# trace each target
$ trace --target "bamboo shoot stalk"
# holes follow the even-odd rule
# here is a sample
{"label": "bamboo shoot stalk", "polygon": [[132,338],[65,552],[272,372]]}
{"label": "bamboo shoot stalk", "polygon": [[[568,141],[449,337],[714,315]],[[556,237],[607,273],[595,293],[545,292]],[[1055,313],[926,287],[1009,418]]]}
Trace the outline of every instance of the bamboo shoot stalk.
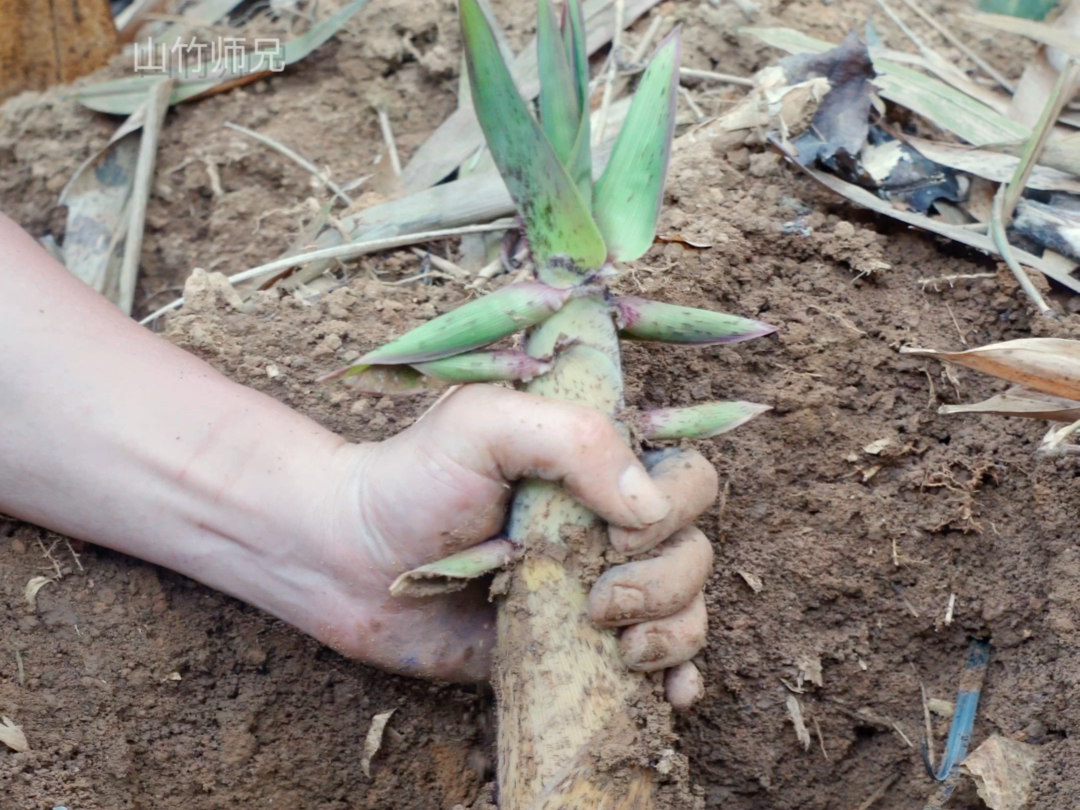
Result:
{"label": "bamboo shoot stalk", "polygon": [[[517,485],[507,533],[525,549],[524,557],[512,572],[510,588],[499,608],[494,684],[498,698],[499,801],[501,810],[539,810],[543,808],[600,808],[644,810],[653,806],[650,773],[643,769],[620,781],[596,768],[590,750],[613,735],[633,733],[628,704],[641,687],[643,676],[627,670],[621,661],[615,632],[592,625],[586,610],[586,588],[580,577],[581,553],[607,544],[603,523],[556,484],[530,479]],[[535,357],[551,357],[563,336],[577,341],[557,354],[554,370],[527,385],[528,392],[594,407],[613,419],[624,403],[618,341],[611,312],[603,301],[576,298],[530,334],[526,350]]]}

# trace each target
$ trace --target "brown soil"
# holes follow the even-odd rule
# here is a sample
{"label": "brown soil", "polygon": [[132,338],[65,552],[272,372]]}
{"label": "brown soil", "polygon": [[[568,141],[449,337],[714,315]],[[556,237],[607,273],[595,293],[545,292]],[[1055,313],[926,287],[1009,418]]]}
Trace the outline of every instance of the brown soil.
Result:
{"label": "brown soil", "polygon": [[[708,807],[744,810],[855,808],[892,774],[898,777],[874,808],[918,808],[933,789],[915,748],[922,723],[919,682],[936,698],[952,699],[970,635],[989,635],[994,649],[972,742],[997,732],[1043,746],[1034,808],[1052,810],[1078,805],[1080,586],[1076,460],[1035,461],[1041,423],[935,415],[939,403],[983,398],[1002,385],[897,354],[901,344],[953,347],[1035,335],[1076,337],[1080,315],[1053,324],[1037,319],[1009,276],[986,258],[871,217],[758,153],[699,145],[684,150],[674,161],[662,229],[712,244],[706,251],[659,244],[619,282],[626,290],[765,319],[783,327],[775,337],[729,348],[697,350],[627,345],[628,403],[647,407],[736,398],[771,403],[776,409],[743,429],[699,446],[720,469],[725,495],[701,525],[717,546],[716,571],[708,586],[711,640],[698,659],[709,683],[705,700],[678,721],[681,744]],[[351,662],[253,609],[166,570],[0,519],[0,712],[23,726],[34,750],[20,755],[0,750],[0,806],[23,810],[64,805],[73,810],[267,808],[445,808],[482,806],[492,766],[492,711],[488,691],[392,677]],[[227,119],[277,136],[344,181],[366,173],[383,150],[370,100],[386,99],[405,156],[454,108],[459,41],[451,2],[377,0],[333,41],[279,78],[179,108],[169,116],[149,218],[140,305],[144,312],[170,299],[194,266],[233,272],[280,255],[302,228],[300,204],[314,193],[305,173],[220,126]],[[464,299],[456,285],[382,283],[416,273],[420,259],[404,253],[364,259],[341,287],[313,302],[262,294],[246,315],[207,295],[169,321],[166,335],[242,382],[267,392],[353,440],[380,440],[411,423],[427,401],[367,398],[311,384],[316,375]],[[21,96],[0,109],[0,206],[38,236],[62,222],[54,198],[76,165],[104,142],[116,124],[50,94]],[[685,21],[688,65],[747,75],[775,56],[732,28],[741,22],[735,7],[666,3],[662,10]],[[767,3],[779,22],[833,40],[866,18],[866,3]],[[788,718],[786,685],[820,660],[823,681],[799,696],[814,743],[804,751]],[[359,769],[363,740],[373,714],[396,708],[369,780]],[[528,32],[531,4],[495,3],[517,46]],[[1016,76],[1022,52],[971,35],[987,59]],[[35,613],[22,598],[27,580],[57,567],[65,577],[41,591]],[[996,277],[925,287],[922,278],[997,271]],[[700,98],[708,113],[740,95],[730,89]],[[972,789],[964,788],[950,807],[981,807]],[[206,161],[219,167],[224,197],[212,192]],[[935,10],[960,29],[958,2]],[[875,13],[882,36],[899,46],[893,27]],[[893,441],[879,456],[862,449],[881,438]],[[372,190],[390,189],[382,160]],[[944,623],[950,593],[956,596],[953,622]],[[882,261],[892,269],[857,277]],[[742,575],[764,583],[756,594]]]}

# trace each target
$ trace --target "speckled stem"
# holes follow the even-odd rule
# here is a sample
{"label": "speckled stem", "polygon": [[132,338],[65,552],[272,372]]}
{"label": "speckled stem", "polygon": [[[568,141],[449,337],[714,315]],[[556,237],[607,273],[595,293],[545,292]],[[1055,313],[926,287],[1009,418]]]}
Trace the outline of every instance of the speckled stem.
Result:
{"label": "speckled stem", "polygon": [[[632,733],[627,704],[641,684],[641,675],[629,672],[621,662],[615,632],[593,626],[586,613],[586,589],[578,574],[583,553],[591,546],[594,553],[606,543],[604,524],[557,485],[530,479],[518,485],[507,532],[526,552],[513,573],[509,590],[499,609],[495,683],[498,699],[499,801],[501,810],[533,810],[563,808],[619,810],[646,810],[653,807],[651,773],[638,769],[619,781],[597,770],[589,751],[619,729]],[[624,404],[618,341],[609,307],[599,299],[575,299],[530,334],[527,351],[536,358],[557,355],[554,369],[527,386],[530,392],[594,407],[613,417]],[[576,342],[556,353],[569,337]]]}

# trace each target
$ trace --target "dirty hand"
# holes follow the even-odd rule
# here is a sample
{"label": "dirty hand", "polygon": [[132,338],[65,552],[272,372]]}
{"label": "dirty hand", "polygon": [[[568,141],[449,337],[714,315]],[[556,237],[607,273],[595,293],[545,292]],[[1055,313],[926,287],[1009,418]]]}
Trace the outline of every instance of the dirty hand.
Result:
{"label": "dirty hand", "polygon": [[702,589],[711,571],[712,549],[709,540],[691,524],[716,498],[718,476],[699,453],[671,451],[652,455],[649,474],[606,419],[596,411],[495,387],[471,385],[449,397],[415,425],[382,444],[356,446],[355,482],[364,543],[354,551],[362,557],[347,567],[358,577],[352,597],[366,604],[358,624],[338,623],[326,640],[343,652],[395,671],[451,680],[476,680],[488,677],[494,636],[494,613],[482,586],[447,596],[416,599],[389,597],[388,586],[401,572],[438,559],[494,536],[503,525],[512,490],[507,482],[529,476],[562,482],[575,498],[609,522],[613,548],[632,557],[660,547],[658,554],[610,568],[593,586],[588,599],[591,618],[600,625],[621,628],[620,649],[629,668],[643,671],[668,670],[665,681],[668,698],[676,707],[688,707],[704,691],[699,672],[690,660],[705,643],[707,618]]}
{"label": "dirty hand", "polygon": [[700,675],[689,661],[705,641],[706,611],[701,590],[711,568],[711,544],[690,524],[714,499],[717,487],[714,469],[698,454],[676,454],[653,465],[650,477],[606,419],[596,412],[496,387],[470,386],[447,399],[414,426],[382,444],[352,445],[280,402],[229,380],[199,359],[149,333],[67,272],[12,221],[0,215],[0,508],[0,512],[171,568],[272,613],[346,654],[398,672],[445,679],[478,680],[488,677],[495,633],[493,608],[480,587],[440,599],[393,599],[387,589],[398,574],[489,538],[503,525],[513,480],[531,475],[562,482],[577,499],[611,523],[611,543],[631,556],[660,546],[659,554],[610,569],[591,589],[589,613],[600,624],[622,628],[621,647],[626,664],[638,670],[669,669],[666,686],[673,705],[688,706],[702,691]]}

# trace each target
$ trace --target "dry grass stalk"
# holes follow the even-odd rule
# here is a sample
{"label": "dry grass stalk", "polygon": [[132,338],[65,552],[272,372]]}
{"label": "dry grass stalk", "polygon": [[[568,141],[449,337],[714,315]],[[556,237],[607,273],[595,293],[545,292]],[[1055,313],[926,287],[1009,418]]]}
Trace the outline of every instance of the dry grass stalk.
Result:
{"label": "dry grass stalk", "polygon": [[149,93],[147,109],[143,126],[131,195],[128,205],[128,224],[119,279],[118,305],[125,314],[130,315],[132,310],[144,235],[146,211],[152,187],[159,140],[173,85],[172,78],[165,78],[154,85]]}
{"label": "dry grass stalk", "polygon": [[[222,126],[245,135],[267,146],[292,161],[312,175],[346,205],[353,205],[353,200],[345,191],[312,163],[295,151],[272,138],[245,127],[226,121]],[[220,188],[220,181],[218,177],[218,185]],[[215,196],[219,196],[215,191]]]}

